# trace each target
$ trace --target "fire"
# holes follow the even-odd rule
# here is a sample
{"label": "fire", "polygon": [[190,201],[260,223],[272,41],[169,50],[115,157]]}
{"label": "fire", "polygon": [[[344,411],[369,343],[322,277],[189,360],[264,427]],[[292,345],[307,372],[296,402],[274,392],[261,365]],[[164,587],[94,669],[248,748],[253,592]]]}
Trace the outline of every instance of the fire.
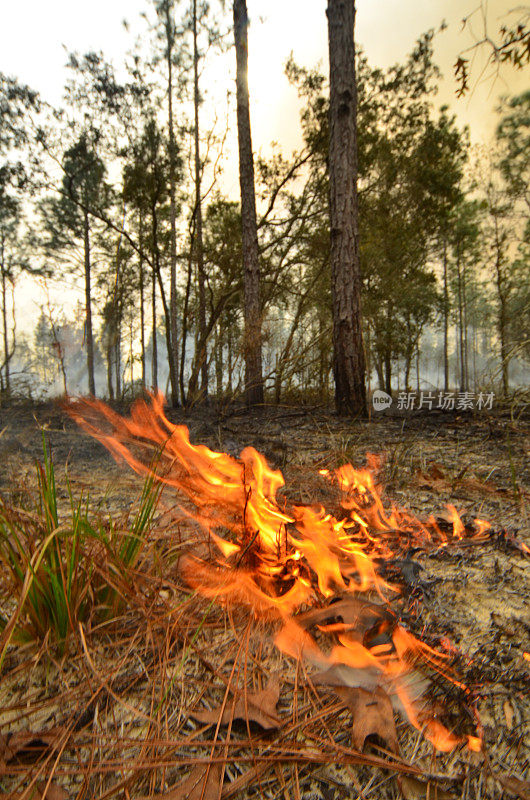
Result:
{"label": "fire", "polygon": [[[376,558],[393,556],[403,547],[402,542],[443,545],[449,540],[432,518],[424,523],[402,509],[385,510],[376,476],[382,463],[371,455],[364,470],[345,465],[333,472],[321,471],[326,478],[337,482],[341,493],[340,519],[319,506],[288,505],[279,493],[284,485],[283,475],[269,466],[265,458],[250,446],[243,450],[239,459],[190,442],[187,427],[172,424],[163,412],[164,397],[158,392],[149,403],[141,399],[133,405],[130,418],[123,418],[97,399],[70,400],[66,409],[83,428],[107,447],[116,459],[126,461],[137,473],[148,474],[185,495],[195,508],[191,515],[208,532],[219,553],[214,564],[190,555],[184,563],[183,574],[189,584],[207,596],[248,606],[252,613],[280,621],[280,628],[274,643],[286,654],[324,670],[337,665],[360,677],[361,685],[383,686],[416,728],[444,752],[465,741],[471,749],[481,748],[477,737],[456,737],[424,709],[421,695],[411,689],[416,663],[435,670],[465,690],[451,674],[446,664],[447,655],[431,649],[399,625],[388,601],[397,591],[378,574]],[[453,537],[460,539],[467,533],[455,508],[449,507]],[[317,627],[324,646],[307,630],[324,609],[324,618]],[[334,618],[334,609],[350,608],[341,621]],[[340,602],[322,609],[323,602],[346,598],[346,606]],[[485,530],[486,523],[478,523],[479,534]],[[358,597],[367,599],[348,608]],[[314,609],[300,615],[303,606]]]}

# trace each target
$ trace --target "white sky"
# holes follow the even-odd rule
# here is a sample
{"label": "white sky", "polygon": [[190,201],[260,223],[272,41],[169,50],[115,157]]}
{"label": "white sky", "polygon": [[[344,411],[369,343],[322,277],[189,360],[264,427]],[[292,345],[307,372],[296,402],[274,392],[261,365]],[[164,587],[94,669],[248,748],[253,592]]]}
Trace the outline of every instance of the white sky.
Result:
{"label": "white sky", "polygon": [[[117,66],[131,43],[131,36],[121,27],[124,17],[140,30],[139,14],[151,8],[151,0],[44,0],[0,0],[0,70],[16,76],[38,90],[52,103],[60,102],[65,75],[66,50],[102,50]],[[420,34],[431,27],[437,28],[444,18],[450,27],[437,37],[436,56],[446,79],[439,97],[440,103],[449,101],[463,123],[470,124],[474,140],[489,137],[495,124],[490,112],[499,94],[520,91],[528,85],[528,73],[505,69],[498,81],[484,80],[468,99],[455,100],[452,66],[459,51],[472,42],[468,30],[461,32],[461,18],[478,6],[478,0],[357,0],[357,40],[364,47],[372,64],[386,66],[405,57]],[[284,64],[292,49],[298,62],[311,66],[320,59],[326,70],[327,54],[325,0],[247,0],[251,22],[250,47],[251,116],[256,149],[266,146],[273,138],[288,146],[295,141],[298,128],[298,115],[293,103],[294,96],[283,73]],[[497,29],[503,16],[514,7],[514,0],[488,0],[488,20],[492,32]],[[473,71],[474,79],[479,78],[483,59],[479,57]],[[474,28],[480,33],[480,18],[476,15]]]}
{"label": "white sky", "polygon": [[[0,71],[15,76],[39,91],[52,104],[60,104],[67,71],[64,66],[69,51],[101,50],[117,67],[132,44],[134,31],[145,30],[145,24],[139,20],[140,13],[153,7],[149,0],[7,0],[0,0]],[[364,48],[371,64],[384,67],[405,58],[420,35],[431,27],[438,28],[444,18],[449,27],[436,38],[435,57],[445,77],[435,104],[449,103],[460,123],[470,125],[472,141],[487,142],[494,132],[496,121],[494,110],[500,95],[519,92],[528,87],[528,72],[518,72],[505,68],[495,82],[487,75],[480,81],[485,53],[479,54],[472,70],[473,90],[467,98],[456,100],[452,68],[457,54],[473,42],[469,29],[461,30],[462,17],[475,9],[480,0],[357,0],[357,40]],[[249,77],[251,97],[251,116],[254,150],[267,153],[271,141],[278,141],[286,155],[300,144],[300,135],[297,96],[284,75],[284,64],[292,50],[298,63],[313,67],[320,59],[323,71],[327,70],[327,43],[326,0],[247,0],[251,25],[249,33]],[[515,6],[513,0],[489,0],[487,4],[489,32],[496,33],[506,14]],[[230,162],[225,179],[225,189],[234,196],[237,191],[237,157],[232,136],[228,152]],[[219,84],[232,88],[229,73],[218,76]],[[474,16],[474,30],[481,35],[481,18]],[[125,17],[132,25],[132,32],[128,34],[121,23]],[[212,88],[207,103],[215,102],[216,91]],[[235,110],[230,125],[235,128]],[[224,93],[220,95],[224,114]]]}

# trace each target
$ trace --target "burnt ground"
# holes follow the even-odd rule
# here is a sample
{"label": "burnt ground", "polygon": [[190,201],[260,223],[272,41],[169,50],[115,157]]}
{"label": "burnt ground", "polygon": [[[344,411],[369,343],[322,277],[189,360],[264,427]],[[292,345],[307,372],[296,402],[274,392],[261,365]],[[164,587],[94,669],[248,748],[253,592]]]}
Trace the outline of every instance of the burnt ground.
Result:
{"label": "burnt ground", "polygon": [[[387,499],[421,517],[442,512],[446,503],[455,505],[466,521],[477,517],[491,521],[494,533],[482,541],[409,554],[418,567],[413,571],[414,629],[433,645],[446,637],[459,648],[458,670],[471,692],[483,726],[484,756],[460,750],[458,755],[435,757],[406,723],[397,723],[403,762],[414,765],[438,783],[425,784],[405,775],[397,782],[374,766],[339,766],[335,755],[316,767],[310,756],[272,771],[272,778],[254,763],[254,773],[245,780],[247,764],[227,768],[222,791],[206,786],[204,800],[219,796],[304,798],[381,797],[450,797],[473,798],[529,797],[530,790],[530,701],[529,697],[530,649],[530,563],[520,544],[530,545],[530,416],[520,405],[486,412],[463,414],[435,412],[373,415],[370,422],[344,421],[322,408],[280,408],[251,413],[236,410],[218,415],[212,410],[167,412],[171,420],[189,426],[191,441],[236,455],[247,445],[255,446],[286,478],[285,496],[299,503],[332,503],[330,489],[317,472],[347,462],[363,466],[367,452],[385,455],[381,474]],[[127,510],[139,493],[142,481],[125,466],[118,466],[98,442],[88,437],[54,404],[0,408],[0,493],[14,501],[36,485],[34,461],[42,457],[41,430],[51,446],[59,483],[66,467],[74,494],[90,494],[93,504],[113,513]],[[4,690],[0,689],[0,707],[29,707],[29,697],[47,698],[54,713],[17,722],[12,714],[0,714],[0,789],[11,790],[13,777],[2,779],[9,761],[1,751],[3,734],[65,723],[53,702],[53,694],[76,682],[56,662],[51,679],[44,659],[30,660],[31,678],[14,690],[13,684],[21,681],[16,653],[11,652],[4,668]],[[94,770],[97,777],[71,778],[74,769],[57,770],[57,782],[67,787],[67,797],[115,797],[166,796],[160,790],[175,785],[187,772],[165,765],[163,779],[147,779],[143,770],[139,784]],[[192,643],[193,654],[182,670],[190,682],[175,681],[170,691],[178,692],[179,726],[188,707],[204,696],[204,687],[230,659],[224,652],[225,640],[216,641],[221,666],[211,665],[215,625],[208,620]],[[289,715],[299,683],[286,677],[279,708]],[[260,657],[267,657],[276,669],[285,669],[274,650],[260,644]],[[130,704],[140,700],[132,690],[122,711],[121,730],[130,723]],[[99,649],[98,669],[103,670],[109,641]],[[312,747],[318,737],[311,727],[302,740]],[[100,749],[90,754],[92,765],[104,758]],[[166,797],[202,797],[187,790]],[[469,715],[461,724],[472,731]],[[115,695],[106,683],[107,701]],[[166,719],[166,739],[173,732]],[[201,675],[200,690],[192,682]],[[334,713],[333,726],[343,718]],[[121,643],[115,653],[125,653]],[[198,644],[206,649],[196,655]]]}

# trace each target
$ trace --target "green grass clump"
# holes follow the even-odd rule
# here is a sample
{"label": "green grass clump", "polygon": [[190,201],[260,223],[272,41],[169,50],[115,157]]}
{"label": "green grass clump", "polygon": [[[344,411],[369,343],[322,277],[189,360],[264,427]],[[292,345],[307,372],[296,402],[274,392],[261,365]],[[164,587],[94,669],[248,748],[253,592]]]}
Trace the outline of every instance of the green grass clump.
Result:
{"label": "green grass clump", "polygon": [[160,486],[150,476],[145,482],[136,514],[125,524],[110,517],[105,519],[91,509],[89,498],[74,500],[68,478],[64,479],[71,507],[63,520],[58,508],[58,493],[53,463],[43,435],[43,463],[37,463],[38,493],[32,508],[13,506],[0,497],[0,610],[4,609],[11,598],[12,614],[0,613],[0,667],[9,643],[49,640],[63,652],[69,635],[89,619],[101,619],[117,612],[125,600],[124,593],[110,577],[117,574],[126,581],[136,563],[151,528],[160,493]]}

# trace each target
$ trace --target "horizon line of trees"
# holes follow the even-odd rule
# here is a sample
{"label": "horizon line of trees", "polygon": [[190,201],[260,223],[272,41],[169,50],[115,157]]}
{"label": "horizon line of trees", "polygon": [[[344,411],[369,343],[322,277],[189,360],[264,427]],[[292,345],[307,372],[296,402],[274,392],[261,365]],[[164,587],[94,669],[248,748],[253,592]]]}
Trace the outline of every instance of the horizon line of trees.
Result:
{"label": "horizon line of trees", "polygon": [[[434,331],[440,336],[444,391],[454,385],[466,392],[477,378],[477,361],[484,338],[496,351],[499,387],[506,395],[510,389],[510,365],[530,360],[530,197],[530,91],[501,101],[495,147],[472,157],[468,134],[443,107],[435,111],[433,100],[440,75],[433,61],[433,32],[423,35],[406,61],[385,70],[372,67],[361,49],[354,52],[354,18],[340,19],[344,4],[329,0],[330,79],[289,59],[285,71],[301,97],[303,148],[287,157],[277,147],[270,158],[253,157],[250,125],[252,104],[246,80],[248,53],[246,1],[234,0],[229,24],[221,6],[190,0],[179,18],[174,0],[151,0],[149,52],[133,51],[120,78],[101,53],[71,54],[63,109],[52,109],[34,91],[0,73],[0,312],[2,316],[0,383],[1,396],[13,395],[13,365],[31,361],[16,330],[16,284],[22,274],[34,275],[50,288],[58,276],[83,285],[83,337],[88,392],[112,399],[147,388],[167,388],[171,404],[190,406],[217,396],[244,398],[248,404],[279,403],[294,392],[327,401],[334,385],[338,413],[363,413],[372,375],[383,390],[420,385],[423,347]],[[223,195],[218,185],[225,140],[205,110],[204,69],[213,52],[226,52],[231,28],[236,50],[236,97],[241,203]],[[82,375],[79,359],[65,357],[75,339],[60,311],[61,300],[50,291],[36,324],[33,351],[49,357],[64,391]]]}

